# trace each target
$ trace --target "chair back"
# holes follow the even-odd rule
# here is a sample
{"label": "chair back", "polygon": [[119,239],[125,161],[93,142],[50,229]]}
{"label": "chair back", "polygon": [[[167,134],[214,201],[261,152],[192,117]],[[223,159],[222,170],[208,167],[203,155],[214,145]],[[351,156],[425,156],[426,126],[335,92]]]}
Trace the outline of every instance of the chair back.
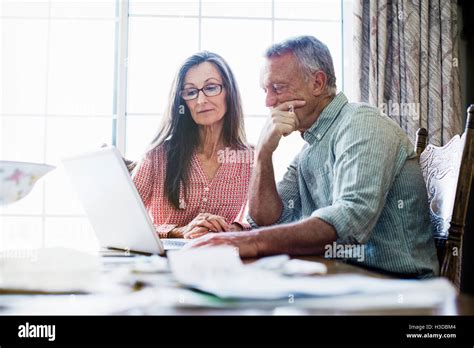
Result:
{"label": "chair back", "polygon": [[[431,219],[433,224],[434,234],[441,271],[441,275],[450,279],[459,289],[461,282],[462,248],[469,203],[472,187],[474,156],[474,104],[468,108],[468,112],[465,131],[461,137],[457,135],[441,148],[430,144],[426,146],[427,130],[422,128],[417,131],[415,150],[419,156],[420,165],[427,188]],[[474,252],[466,250],[464,252]]]}

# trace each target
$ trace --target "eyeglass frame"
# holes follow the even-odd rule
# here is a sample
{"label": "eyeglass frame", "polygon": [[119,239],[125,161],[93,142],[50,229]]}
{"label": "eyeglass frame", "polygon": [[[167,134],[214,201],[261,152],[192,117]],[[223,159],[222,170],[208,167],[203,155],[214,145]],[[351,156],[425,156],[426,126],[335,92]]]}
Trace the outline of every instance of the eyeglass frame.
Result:
{"label": "eyeglass frame", "polygon": [[[202,92],[207,97],[212,97],[217,96],[221,94],[224,88],[224,85],[222,84],[215,83],[211,83],[205,86],[200,89],[196,88],[189,88],[180,90],[180,96],[183,100],[188,101],[194,100],[198,98],[199,96],[199,92]],[[207,93],[203,90],[207,87],[212,85],[217,86],[219,86],[220,90],[219,93],[210,96],[206,94]],[[197,90],[197,93],[195,98],[189,99],[185,99],[182,94],[184,90]]]}

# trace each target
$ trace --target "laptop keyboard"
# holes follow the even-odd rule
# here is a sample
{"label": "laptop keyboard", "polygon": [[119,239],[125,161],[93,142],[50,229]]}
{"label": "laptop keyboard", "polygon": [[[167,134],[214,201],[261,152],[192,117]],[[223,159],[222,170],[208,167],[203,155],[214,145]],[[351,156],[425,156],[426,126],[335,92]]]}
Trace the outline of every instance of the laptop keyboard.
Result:
{"label": "laptop keyboard", "polygon": [[168,239],[161,239],[161,241],[165,250],[175,249],[179,249],[183,247],[185,244],[189,242],[189,240],[183,239],[175,239],[172,238]]}

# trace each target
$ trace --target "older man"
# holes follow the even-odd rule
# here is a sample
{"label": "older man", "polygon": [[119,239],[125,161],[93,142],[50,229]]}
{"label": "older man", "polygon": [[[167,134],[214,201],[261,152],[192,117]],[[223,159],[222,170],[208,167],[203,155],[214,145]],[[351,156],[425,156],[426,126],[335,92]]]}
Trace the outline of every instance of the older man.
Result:
{"label": "older man", "polygon": [[[428,210],[426,189],[412,145],[406,135],[392,120],[381,114],[377,108],[362,103],[350,103],[342,92],[336,94],[336,81],[332,59],[327,46],[312,36],[301,36],[274,45],[266,51],[266,63],[262,71],[262,85],[266,95],[266,104],[271,110],[269,121],[262,132],[257,149],[256,162],[250,188],[249,221],[255,229],[247,232],[210,234],[196,241],[193,246],[228,244],[238,247],[242,258],[284,253],[295,255],[322,254],[331,257],[342,257],[365,266],[408,277],[428,277],[437,274],[438,266]],[[275,184],[272,157],[281,137],[299,130],[306,144],[290,165],[282,181]]]}

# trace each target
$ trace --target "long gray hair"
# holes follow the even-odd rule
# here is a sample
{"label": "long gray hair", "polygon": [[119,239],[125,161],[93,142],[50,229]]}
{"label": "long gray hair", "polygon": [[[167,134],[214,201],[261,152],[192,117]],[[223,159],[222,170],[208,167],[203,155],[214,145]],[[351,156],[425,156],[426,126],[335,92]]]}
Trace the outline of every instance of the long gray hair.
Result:
{"label": "long gray hair", "polygon": [[[146,152],[147,153],[164,143],[166,155],[166,176],[164,184],[164,190],[169,201],[175,208],[179,209],[179,197],[181,184],[185,187],[188,180],[188,171],[192,155],[199,143],[199,136],[198,125],[194,122],[189,109],[180,95],[184,82],[185,74],[193,67],[205,62],[210,62],[218,69],[223,81],[223,87],[226,92],[226,102],[227,110],[224,116],[223,139],[225,146],[237,149],[243,149],[247,147],[247,142],[245,134],[241,99],[236,80],[227,62],[218,54],[207,51],[202,51],[186,59],[177,72],[170,90],[167,110],[164,115],[163,121],[158,131]],[[134,173],[138,170],[140,164],[135,168]]]}

